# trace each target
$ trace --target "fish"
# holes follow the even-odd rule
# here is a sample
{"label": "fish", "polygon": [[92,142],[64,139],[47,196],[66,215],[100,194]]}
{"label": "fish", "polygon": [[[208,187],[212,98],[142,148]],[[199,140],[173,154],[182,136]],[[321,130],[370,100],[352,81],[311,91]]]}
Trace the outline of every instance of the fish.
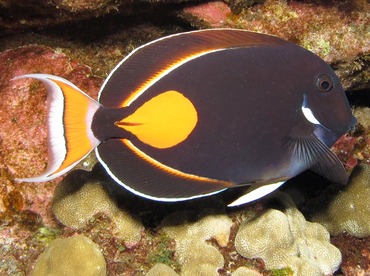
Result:
{"label": "fish", "polygon": [[135,49],[114,68],[103,84],[96,101],[66,79],[48,74],[26,74],[12,79],[31,78],[42,82],[47,89],[48,165],[40,176],[16,179],[17,181],[36,182],[48,181],[66,173],[94,149],[98,160],[114,181],[136,195],[156,201],[174,202],[209,196],[236,187],[247,186],[247,192],[227,206],[234,207],[256,200],[276,190],[288,180],[307,170],[311,170],[336,183],[347,184],[348,174],[340,160],[329,148],[357,123],[339,79],[329,65],[315,54],[295,44],[271,35],[235,29],[209,29],[180,33],[160,38]]}

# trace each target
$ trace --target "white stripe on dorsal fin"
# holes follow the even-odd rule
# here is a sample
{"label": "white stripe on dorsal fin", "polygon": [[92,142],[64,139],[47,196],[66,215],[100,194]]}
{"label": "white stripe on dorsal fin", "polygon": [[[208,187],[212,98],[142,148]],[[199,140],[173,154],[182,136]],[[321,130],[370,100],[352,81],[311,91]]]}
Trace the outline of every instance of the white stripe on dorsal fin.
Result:
{"label": "white stripe on dorsal fin", "polygon": [[48,181],[57,177],[67,172],[100,143],[100,142],[93,134],[91,130],[91,125],[93,117],[100,104],[91,98],[72,83],[60,77],[44,74],[29,74],[14,78],[13,80],[24,78],[32,78],[43,82],[47,90],[47,117],[48,139],[48,164],[44,173],[36,177],[24,178],[15,179],[16,181],[33,182],[39,182]]}
{"label": "white stripe on dorsal fin", "polygon": [[236,200],[228,205],[228,207],[233,207],[248,203],[256,200],[272,192],[278,188],[285,183],[285,181],[281,181],[281,182],[272,183],[268,184],[256,184],[250,187],[247,191],[247,193],[240,197]]}

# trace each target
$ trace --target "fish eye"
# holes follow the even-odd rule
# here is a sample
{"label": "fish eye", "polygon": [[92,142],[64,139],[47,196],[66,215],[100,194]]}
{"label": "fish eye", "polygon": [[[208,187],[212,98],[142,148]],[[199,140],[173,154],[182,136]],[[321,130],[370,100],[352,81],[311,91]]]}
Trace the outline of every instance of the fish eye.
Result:
{"label": "fish eye", "polygon": [[327,75],[323,74],[324,75],[319,75],[317,79],[316,84],[317,88],[322,92],[329,92],[333,87],[333,81],[331,77]]}

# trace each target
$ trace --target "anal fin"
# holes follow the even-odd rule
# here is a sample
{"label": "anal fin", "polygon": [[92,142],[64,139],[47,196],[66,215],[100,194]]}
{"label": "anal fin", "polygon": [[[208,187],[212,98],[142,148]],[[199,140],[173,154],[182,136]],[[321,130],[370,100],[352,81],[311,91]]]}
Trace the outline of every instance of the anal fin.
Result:
{"label": "anal fin", "polygon": [[236,200],[229,204],[228,203],[228,207],[233,207],[248,203],[256,200],[261,198],[277,189],[286,182],[284,181],[280,181],[278,182],[267,184],[266,183],[260,184],[262,183],[252,185],[247,191],[247,193],[240,197]]}

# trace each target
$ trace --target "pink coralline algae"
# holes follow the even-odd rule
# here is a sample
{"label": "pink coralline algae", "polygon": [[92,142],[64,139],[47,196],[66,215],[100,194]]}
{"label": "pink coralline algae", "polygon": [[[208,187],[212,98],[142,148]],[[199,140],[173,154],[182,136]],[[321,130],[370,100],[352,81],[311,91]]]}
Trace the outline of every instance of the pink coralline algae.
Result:
{"label": "pink coralline algae", "polygon": [[[198,22],[193,25],[199,25],[203,27],[207,27],[212,26],[213,28],[222,27],[225,25],[228,16],[231,12],[230,8],[224,2],[220,1],[216,1],[214,2],[202,3],[196,6],[190,6],[185,8],[183,12],[183,16],[190,21]],[[187,16],[193,17],[191,18]]]}

